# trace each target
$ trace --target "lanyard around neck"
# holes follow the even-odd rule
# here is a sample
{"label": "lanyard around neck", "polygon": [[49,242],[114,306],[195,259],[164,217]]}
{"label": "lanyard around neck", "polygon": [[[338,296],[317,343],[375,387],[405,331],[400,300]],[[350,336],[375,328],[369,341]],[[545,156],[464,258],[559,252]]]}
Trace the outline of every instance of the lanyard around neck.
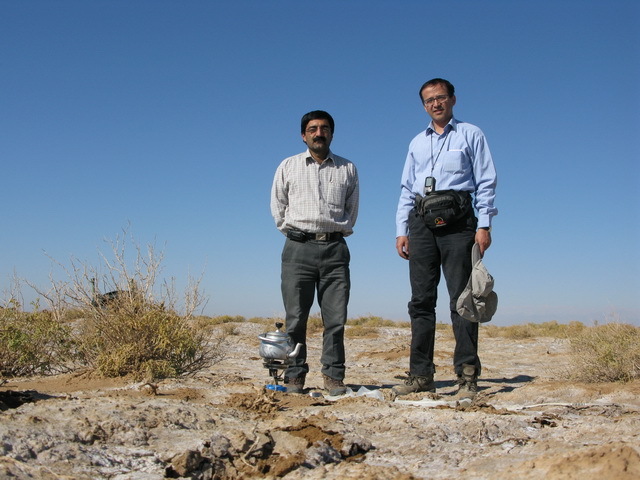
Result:
{"label": "lanyard around neck", "polygon": [[434,161],[433,152],[433,133],[437,133],[434,129],[433,132],[430,136],[431,150],[431,156],[432,162],[431,171],[431,175],[433,175],[433,170],[434,172],[435,165],[442,151],[446,141],[449,131],[448,129],[446,133],[439,151]]}

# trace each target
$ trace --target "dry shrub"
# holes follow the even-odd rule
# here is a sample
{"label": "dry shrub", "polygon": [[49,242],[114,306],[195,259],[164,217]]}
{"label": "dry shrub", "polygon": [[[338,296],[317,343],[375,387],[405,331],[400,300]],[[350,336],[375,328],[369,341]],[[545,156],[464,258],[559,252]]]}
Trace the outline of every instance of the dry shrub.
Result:
{"label": "dry shrub", "polygon": [[[232,316],[226,315],[213,317],[200,315],[193,318],[193,322],[195,327],[199,329],[209,330],[209,331],[221,325],[227,325],[233,323],[242,323],[246,321],[245,317],[241,316]],[[227,329],[226,328],[223,330],[232,330],[236,328],[232,326]]]}
{"label": "dry shrub", "polygon": [[575,335],[586,328],[581,322],[571,322],[567,324],[561,324],[555,321],[550,321],[541,323],[531,323],[507,326],[483,325],[481,328],[485,335],[492,338],[497,337],[507,338],[516,340],[540,337],[565,338]]}
{"label": "dry shrub", "polygon": [[30,375],[46,375],[69,371],[73,362],[73,356],[74,348],[69,327],[58,321],[50,311],[40,311],[36,308],[33,312],[24,312],[18,304],[14,303],[13,307],[0,309],[0,377],[12,377]]}
{"label": "dry shrub", "polygon": [[194,312],[204,301],[199,289],[199,281],[189,277],[182,300],[175,292],[174,280],[158,281],[163,254],[157,254],[153,246],[148,246],[145,253],[132,239],[131,243],[136,253],[132,261],[124,254],[128,243],[123,237],[111,242],[112,259],[102,254],[104,273],[86,263],[71,259],[69,267],[55,261],[67,275],[67,281],[53,281],[50,289],[45,292],[31,285],[47,302],[55,319],[73,319],[72,342],[77,350],[78,366],[87,366],[106,376],[128,376],[149,380],[195,373],[224,358],[224,334],[216,337],[200,323],[194,320]]}
{"label": "dry shrub", "polygon": [[523,324],[521,325],[502,326],[502,327],[491,325],[486,325],[482,329],[487,336],[491,338],[495,337],[499,337],[513,339],[525,339],[535,337],[534,329],[531,324]]}
{"label": "dry shrub", "polygon": [[223,324],[221,328],[222,328],[223,336],[233,336],[241,334],[237,327],[233,324]]}
{"label": "dry shrub", "polygon": [[[438,338],[449,339],[454,339],[454,334],[452,326],[450,323],[437,322],[435,326],[436,333],[438,336]],[[410,328],[410,323],[409,326]]]}
{"label": "dry shrub", "polygon": [[66,308],[60,316],[59,320],[63,323],[70,323],[80,319],[84,318],[86,313],[82,309],[74,308]]}
{"label": "dry shrub", "polygon": [[79,349],[83,362],[103,375],[109,377],[130,375],[135,378],[150,380],[194,373],[223,358],[222,344],[224,335],[210,343],[204,330],[191,327],[185,318],[158,305],[137,305],[135,309],[123,305],[111,306],[94,314],[92,318],[86,320],[79,338]]}
{"label": "dry shrub", "polygon": [[209,317],[209,322],[216,325],[230,323],[242,323],[246,321],[245,317],[241,316],[220,315],[222,316]]}
{"label": "dry shrub", "polygon": [[436,322],[436,331],[439,332],[451,332],[452,328],[451,324],[442,322]]}
{"label": "dry shrub", "polygon": [[[351,328],[350,336],[356,336],[367,335],[375,332],[376,327],[390,327],[397,326],[397,324],[391,320],[385,320],[380,317],[370,316],[364,316],[353,319],[348,319],[347,324],[353,327],[362,327],[361,330]],[[308,316],[307,329],[308,334],[315,334],[324,331],[324,325],[322,317],[320,313],[316,313]]]}
{"label": "dry shrub", "polygon": [[440,322],[436,322],[436,332],[441,332],[447,330],[451,330],[451,324],[449,323]]}
{"label": "dry shrub", "polygon": [[617,381],[626,382],[640,377],[640,328],[631,325],[619,323],[609,323],[584,329],[580,333],[569,339],[571,348],[573,370],[570,374],[574,379],[587,382],[604,382]]}
{"label": "dry shrub", "polygon": [[324,331],[324,325],[322,317],[320,313],[309,315],[307,323],[307,334],[315,334]]}
{"label": "dry shrub", "polygon": [[363,316],[348,320],[348,324],[355,326],[382,327],[393,327],[397,326],[396,322],[389,320],[376,316]]}
{"label": "dry shrub", "polygon": [[346,327],[345,334],[348,337],[366,337],[377,336],[378,332],[378,328],[368,325],[359,324],[357,325]]}

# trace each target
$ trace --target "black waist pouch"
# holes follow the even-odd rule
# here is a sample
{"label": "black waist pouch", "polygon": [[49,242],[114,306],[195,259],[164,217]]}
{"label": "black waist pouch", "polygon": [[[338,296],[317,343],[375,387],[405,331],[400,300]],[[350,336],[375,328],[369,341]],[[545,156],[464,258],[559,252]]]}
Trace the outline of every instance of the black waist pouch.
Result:
{"label": "black waist pouch", "polygon": [[423,219],[428,228],[433,229],[437,229],[452,225],[466,217],[472,207],[471,200],[471,195],[467,192],[461,192],[453,190],[445,190],[441,191],[436,191],[424,196],[416,194],[415,204],[416,210]]}

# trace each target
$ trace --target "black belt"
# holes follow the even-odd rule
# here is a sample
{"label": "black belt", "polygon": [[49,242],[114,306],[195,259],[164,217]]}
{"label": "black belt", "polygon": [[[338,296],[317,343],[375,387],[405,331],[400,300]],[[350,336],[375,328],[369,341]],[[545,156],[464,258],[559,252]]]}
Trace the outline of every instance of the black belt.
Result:
{"label": "black belt", "polygon": [[328,242],[340,240],[344,235],[340,232],[312,233],[305,232],[298,230],[289,230],[287,233],[287,237],[292,240],[300,242],[313,241],[324,241]]}

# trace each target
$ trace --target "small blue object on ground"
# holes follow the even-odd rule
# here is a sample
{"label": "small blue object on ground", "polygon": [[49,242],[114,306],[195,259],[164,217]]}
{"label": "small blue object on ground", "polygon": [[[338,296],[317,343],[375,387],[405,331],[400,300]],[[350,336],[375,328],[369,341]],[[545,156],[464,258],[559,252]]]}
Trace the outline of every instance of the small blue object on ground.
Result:
{"label": "small blue object on ground", "polygon": [[277,391],[284,392],[287,390],[286,387],[285,387],[281,385],[267,384],[266,387],[267,389]]}

